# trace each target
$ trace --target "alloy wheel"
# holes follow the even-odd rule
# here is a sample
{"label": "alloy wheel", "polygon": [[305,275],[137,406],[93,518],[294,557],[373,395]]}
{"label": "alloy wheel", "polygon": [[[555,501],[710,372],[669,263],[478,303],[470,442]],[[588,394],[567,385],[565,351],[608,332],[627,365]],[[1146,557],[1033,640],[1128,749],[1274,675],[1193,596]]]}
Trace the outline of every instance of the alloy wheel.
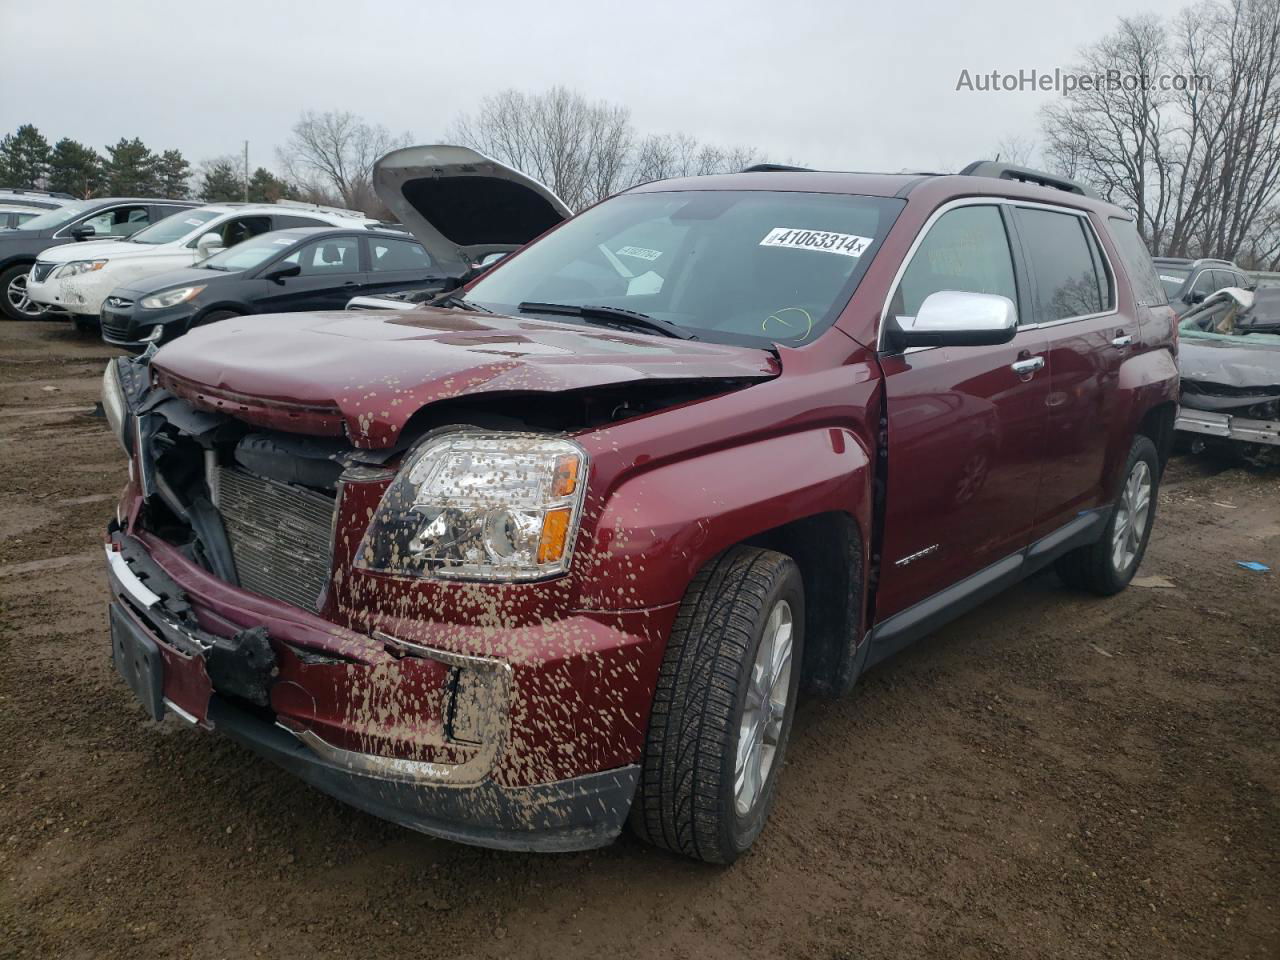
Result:
{"label": "alloy wheel", "polygon": [[751,671],[739,732],[735,768],[735,810],[740,817],[750,813],[763,793],[777,753],[786,715],[792,660],[793,615],[790,603],[781,599],[770,611]]}
{"label": "alloy wheel", "polygon": [[39,317],[46,311],[29,298],[27,291],[28,274],[20,274],[11,281],[7,289],[6,294],[9,303],[15,311],[29,317]]}
{"label": "alloy wheel", "polygon": [[1126,479],[1118,506],[1112,541],[1112,562],[1117,573],[1124,575],[1135,561],[1141,545],[1151,507],[1152,484],[1150,468],[1145,460],[1137,460]]}

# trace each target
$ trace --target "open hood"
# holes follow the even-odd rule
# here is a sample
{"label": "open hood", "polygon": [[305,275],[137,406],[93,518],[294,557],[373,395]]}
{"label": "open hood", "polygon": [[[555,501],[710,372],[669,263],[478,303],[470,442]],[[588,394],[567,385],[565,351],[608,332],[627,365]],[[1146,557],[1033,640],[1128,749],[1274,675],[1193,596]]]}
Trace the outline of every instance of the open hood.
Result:
{"label": "open hood", "polygon": [[421,241],[436,262],[447,264],[474,264],[487,254],[514,250],[572,215],[570,209],[543,184],[468,147],[449,145],[427,145],[402,148],[383,156],[373,167],[373,185],[379,199]]}
{"label": "open hood", "polygon": [[767,380],[782,370],[776,357],[764,349],[694,342],[531,318],[471,314],[455,310],[423,309],[405,313],[347,311],[233,318],[195,329],[159,350],[150,363],[160,385],[203,409],[228,413],[255,425],[312,435],[347,436],[355,446],[368,449],[393,447],[409,419],[426,404],[475,394],[522,396],[512,404],[528,403],[528,396],[648,381],[659,383]]}

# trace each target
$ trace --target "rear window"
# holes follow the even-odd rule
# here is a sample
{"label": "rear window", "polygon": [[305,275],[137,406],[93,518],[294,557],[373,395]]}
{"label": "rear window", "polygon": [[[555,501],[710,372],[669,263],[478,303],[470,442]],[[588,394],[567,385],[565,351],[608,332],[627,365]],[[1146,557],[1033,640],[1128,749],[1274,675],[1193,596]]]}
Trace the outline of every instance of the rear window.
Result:
{"label": "rear window", "polygon": [[1189,271],[1164,265],[1159,266],[1158,273],[1147,248],[1138,232],[1134,221],[1113,217],[1108,220],[1111,234],[1131,283],[1136,302],[1142,306],[1156,306],[1168,304],[1170,298],[1175,296],[1187,278]]}
{"label": "rear window", "polygon": [[1037,322],[1048,322],[1096,314],[1111,308],[1109,278],[1094,248],[1086,218],[1076,214],[1020,207],[1015,210],[1018,230],[1030,263],[1038,301]]}

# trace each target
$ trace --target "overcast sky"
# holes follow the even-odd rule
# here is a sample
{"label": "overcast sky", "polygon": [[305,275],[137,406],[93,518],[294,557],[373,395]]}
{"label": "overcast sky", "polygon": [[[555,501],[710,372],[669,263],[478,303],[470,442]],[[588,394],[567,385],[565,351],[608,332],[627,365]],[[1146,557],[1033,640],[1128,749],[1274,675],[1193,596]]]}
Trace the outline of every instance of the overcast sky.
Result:
{"label": "overcast sky", "polygon": [[850,0],[681,0],[509,2],[505,0],[304,0],[44,0],[34,3],[0,0],[0,132],[34,122],[51,142],[64,135],[97,146],[136,135],[154,149],[177,147],[194,163],[250,145],[251,164],[276,167],[274,151],[302,110],[349,110],[424,142],[437,141],[457,113],[472,109],[484,95],[512,86],[533,92],[558,83],[628,106],[640,132],[685,132],[719,145],[755,145],[774,158],[839,169],[936,169],[991,155],[1002,137],[1038,137],[1037,109],[1055,94],[956,92],[960,73],[1066,68],[1079,47],[1113,29],[1118,15],[1175,12],[1185,0],[1075,0],[1067,6],[1014,0],[857,3]]}

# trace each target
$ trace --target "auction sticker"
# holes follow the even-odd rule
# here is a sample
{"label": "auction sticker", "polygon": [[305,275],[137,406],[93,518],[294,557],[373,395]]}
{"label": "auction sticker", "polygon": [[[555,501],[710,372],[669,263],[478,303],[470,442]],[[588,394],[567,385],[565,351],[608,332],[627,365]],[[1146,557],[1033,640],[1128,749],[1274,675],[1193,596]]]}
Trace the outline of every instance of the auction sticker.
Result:
{"label": "auction sticker", "polygon": [[1184,278],[1175,277],[1163,275],[1159,275],[1159,279],[1162,281],[1181,284],[1183,282]]}
{"label": "auction sticker", "polygon": [[625,246],[616,251],[618,255],[626,256],[640,259],[648,261],[655,261],[662,255],[661,251],[635,246]]}
{"label": "auction sticker", "polygon": [[761,246],[778,247],[807,250],[837,254],[857,258],[868,248],[874,239],[861,236],[817,230],[789,227],[774,227],[760,243]]}

